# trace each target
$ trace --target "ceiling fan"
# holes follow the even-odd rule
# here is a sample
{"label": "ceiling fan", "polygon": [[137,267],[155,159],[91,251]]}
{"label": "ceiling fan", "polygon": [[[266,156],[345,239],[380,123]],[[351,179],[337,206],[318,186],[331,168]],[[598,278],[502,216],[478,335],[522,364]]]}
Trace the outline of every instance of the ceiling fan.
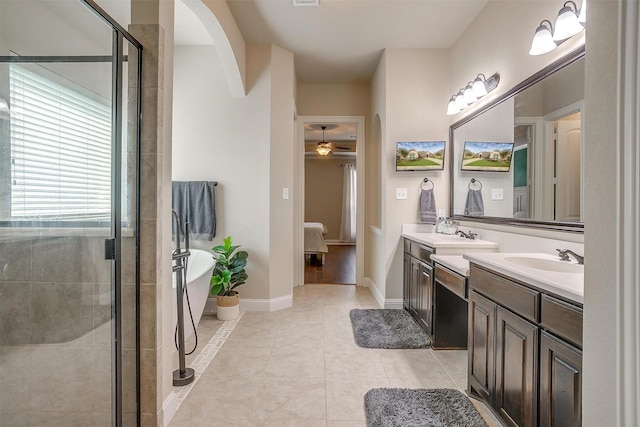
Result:
{"label": "ceiling fan", "polygon": [[332,151],[337,149],[342,150],[352,150],[348,147],[343,147],[337,146],[330,142],[325,140],[324,132],[327,127],[326,125],[321,125],[322,133],[322,141],[318,142],[314,149],[319,155],[324,156],[329,155]]}

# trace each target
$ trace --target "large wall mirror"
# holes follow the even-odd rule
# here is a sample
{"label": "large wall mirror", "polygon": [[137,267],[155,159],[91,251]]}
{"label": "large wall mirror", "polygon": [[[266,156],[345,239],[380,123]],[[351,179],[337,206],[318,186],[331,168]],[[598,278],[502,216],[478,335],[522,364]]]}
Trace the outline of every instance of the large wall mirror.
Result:
{"label": "large wall mirror", "polygon": [[488,106],[453,124],[450,129],[451,159],[451,211],[453,219],[583,232],[584,178],[582,139],[584,100],[584,62],[585,51],[583,47],[547,67],[503,95]]}

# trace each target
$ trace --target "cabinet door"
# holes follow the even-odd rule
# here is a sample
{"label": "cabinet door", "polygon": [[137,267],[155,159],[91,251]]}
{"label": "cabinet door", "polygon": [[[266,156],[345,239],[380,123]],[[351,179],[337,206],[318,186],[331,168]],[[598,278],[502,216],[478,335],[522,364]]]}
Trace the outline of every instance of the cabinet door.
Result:
{"label": "cabinet door", "polygon": [[582,351],[544,331],[541,335],[540,352],[540,426],[559,426],[576,427],[581,425],[582,356]]}
{"label": "cabinet door", "polygon": [[494,406],[508,425],[526,427],[535,426],[537,422],[537,368],[538,340],[539,328],[535,325],[512,313],[498,306],[496,316],[496,390]]}
{"label": "cabinet door", "polygon": [[433,325],[432,319],[433,311],[433,285],[432,274],[433,270],[431,266],[421,262],[419,265],[419,274],[418,285],[420,288],[420,299],[419,320],[429,335],[433,335],[432,325]]}
{"label": "cabinet door", "polygon": [[403,307],[409,311],[410,286],[411,272],[411,258],[406,252],[404,255],[403,280]]}
{"label": "cabinet door", "polygon": [[495,340],[494,342],[496,304],[485,298],[474,291],[470,291],[469,298],[468,354],[468,380],[469,388],[475,390],[487,403],[493,403],[493,393],[495,386],[495,367],[494,363],[495,351]]}
{"label": "cabinet door", "polygon": [[420,262],[411,256],[410,267],[411,272],[410,277],[409,292],[410,298],[409,303],[410,311],[417,319],[419,315],[420,305],[420,289],[419,282],[420,266]]}

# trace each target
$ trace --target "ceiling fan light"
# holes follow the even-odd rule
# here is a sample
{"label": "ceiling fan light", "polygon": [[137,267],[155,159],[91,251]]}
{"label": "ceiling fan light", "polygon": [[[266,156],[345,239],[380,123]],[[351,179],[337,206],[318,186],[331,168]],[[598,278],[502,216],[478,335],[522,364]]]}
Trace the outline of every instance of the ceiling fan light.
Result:
{"label": "ceiling fan light", "polygon": [[331,151],[332,151],[330,147],[324,146],[320,145],[322,146],[317,146],[316,149],[317,153],[322,156],[325,156],[331,153]]}
{"label": "ceiling fan light", "polygon": [[456,103],[455,96],[452,96],[448,104],[447,111],[446,115],[454,115],[460,112],[461,110],[457,107]]}
{"label": "ceiling fan light", "polygon": [[[551,31],[552,31],[552,27],[549,21],[546,20],[541,22],[540,26],[536,30],[529,53],[532,56],[545,54],[555,49],[557,45],[553,38]],[[548,22],[549,26],[547,27],[544,22]]]}
{"label": "ceiling fan light", "polygon": [[[578,21],[577,8],[574,2],[572,0],[565,2],[564,7],[559,11],[555,26],[555,30],[553,34],[553,41],[559,41],[564,40],[569,38],[583,30],[584,26]],[[573,9],[570,5],[573,5]]]}
{"label": "ceiling fan light", "polygon": [[0,97],[0,112],[9,112],[9,108],[8,103],[4,98]]}
{"label": "ceiling fan light", "polygon": [[484,74],[479,74],[476,78],[473,83],[472,89],[473,93],[474,96],[478,99],[487,94],[488,93],[486,89],[484,78]]}

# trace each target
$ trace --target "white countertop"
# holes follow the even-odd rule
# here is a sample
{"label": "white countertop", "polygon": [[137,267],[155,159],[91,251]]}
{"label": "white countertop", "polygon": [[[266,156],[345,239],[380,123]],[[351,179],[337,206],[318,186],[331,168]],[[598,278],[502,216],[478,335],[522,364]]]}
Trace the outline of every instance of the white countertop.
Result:
{"label": "white countertop", "polygon": [[[584,298],[584,273],[572,273],[551,271],[515,264],[505,259],[511,257],[533,257],[557,261],[558,257],[554,255],[541,253],[466,253],[462,256],[469,261],[501,274],[508,276],[537,288],[568,299],[578,303],[583,304]],[[569,262],[573,264],[578,264],[574,261]]]}
{"label": "white countertop", "polygon": [[495,252],[498,248],[498,243],[480,239],[469,239],[456,235],[449,235],[431,232],[408,232],[404,231],[401,236],[436,249],[467,249],[475,251],[481,250],[488,252]]}
{"label": "white countertop", "polygon": [[469,277],[469,272],[470,264],[468,260],[464,259],[462,255],[441,255],[435,254],[431,256],[431,260],[453,271],[466,277]]}

